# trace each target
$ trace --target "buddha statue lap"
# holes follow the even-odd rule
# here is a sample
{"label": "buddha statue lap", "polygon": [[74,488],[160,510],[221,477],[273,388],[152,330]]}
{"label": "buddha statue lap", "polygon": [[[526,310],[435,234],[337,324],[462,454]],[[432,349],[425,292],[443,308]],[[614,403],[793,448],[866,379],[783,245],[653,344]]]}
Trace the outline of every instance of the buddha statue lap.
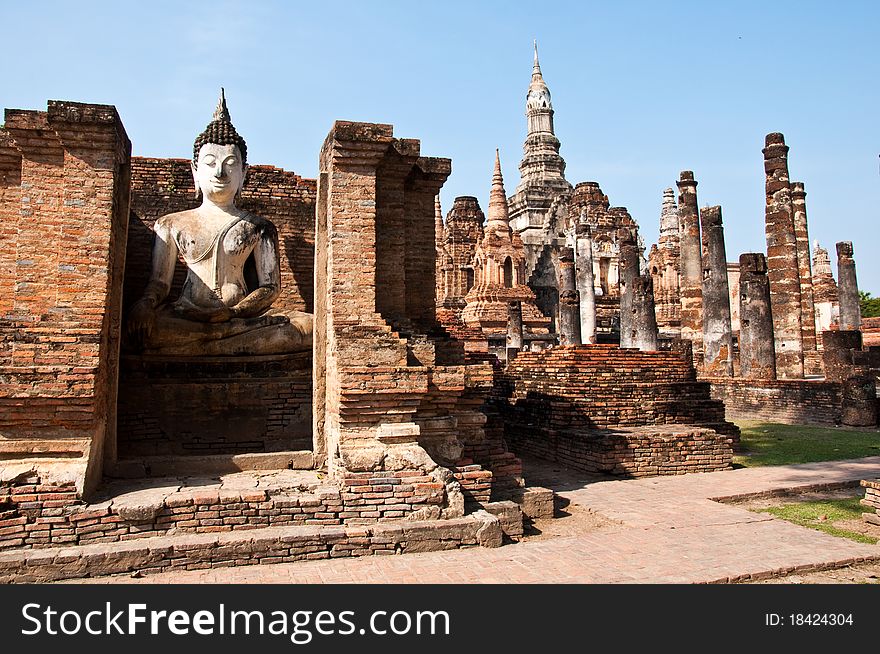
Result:
{"label": "buddha statue lap", "polygon": [[[195,209],[164,215],[156,221],[151,276],[143,296],[132,306],[127,325],[128,343],[148,354],[191,356],[257,355],[290,353],[311,350],[313,315],[302,312],[273,310],[271,306],[280,294],[280,276],[278,232],[270,221],[235,206],[235,198],[243,186],[246,174],[246,143],[233,127],[222,92],[213,119],[195,141],[192,168],[196,188],[201,192],[202,204]],[[187,275],[179,298],[172,302],[167,301],[178,257],[187,265]]]}

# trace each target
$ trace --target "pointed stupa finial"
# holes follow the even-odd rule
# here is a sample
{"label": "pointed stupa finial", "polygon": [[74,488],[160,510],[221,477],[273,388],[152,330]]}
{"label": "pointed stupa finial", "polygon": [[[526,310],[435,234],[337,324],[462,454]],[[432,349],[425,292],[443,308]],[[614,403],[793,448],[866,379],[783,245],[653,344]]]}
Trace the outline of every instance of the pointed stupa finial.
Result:
{"label": "pointed stupa finial", "polygon": [[221,87],[217,106],[214,112],[212,120],[215,121],[231,122],[230,115],[227,106],[225,96],[225,89]]}
{"label": "pointed stupa finial", "polygon": [[444,225],[441,206],[440,196],[438,193],[435,197],[435,248],[441,249],[444,235]]}
{"label": "pointed stupa finial", "polygon": [[487,229],[509,231],[509,211],[506,193],[504,189],[501,168],[499,151],[496,147],[496,154],[488,210],[488,218]]}
{"label": "pointed stupa finial", "polygon": [[534,61],[532,79],[534,82],[539,80],[543,82],[542,74],[539,62],[537,43],[536,38],[534,41]]}

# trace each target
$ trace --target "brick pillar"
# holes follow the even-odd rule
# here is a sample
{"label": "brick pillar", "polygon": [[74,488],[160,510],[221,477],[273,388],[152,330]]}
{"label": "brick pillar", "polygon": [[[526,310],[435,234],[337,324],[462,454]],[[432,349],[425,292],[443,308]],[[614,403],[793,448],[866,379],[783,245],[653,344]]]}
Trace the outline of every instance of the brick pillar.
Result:
{"label": "brick pillar", "polygon": [[[14,260],[8,258],[13,249],[0,245],[0,284],[14,276],[13,293],[4,297],[0,324],[0,367],[12,366],[0,388],[0,457],[54,459],[85,495],[100,482],[104,461],[115,462],[116,400],[120,336],[122,287],[129,208],[130,144],[116,110],[113,106],[50,101],[46,112],[7,110],[0,145],[0,156],[7,163],[20,157],[17,191],[7,187],[2,194],[2,229],[9,237],[15,228]],[[15,182],[16,172],[4,170],[5,183]],[[17,208],[8,202],[17,198]]]}
{"label": "brick pillar", "polygon": [[620,293],[620,348],[627,348],[635,347],[634,340],[636,327],[633,312],[633,285],[635,280],[639,275],[638,249],[630,229],[620,228],[617,233],[619,248],[619,269],[618,278]]}
{"label": "brick pillar", "polygon": [[523,330],[522,309],[521,302],[518,301],[508,302],[507,338],[506,339],[507,356],[509,360],[514,357],[516,352],[519,352],[523,346]]}
{"label": "brick pillar", "polygon": [[810,246],[805,198],[806,194],[803,182],[792,182],[791,187],[791,192],[798,265],[800,282],[802,337],[804,357],[805,374],[818,375],[822,373],[821,362],[817,349],[817,339]]}
{"label": "brick pillar", "polygon": [[721,206],[704,207],[700,213],[702,231],[706,244],[706,251],[703,261],[702,300],[703,314],[704,374],[711,376],[733,376],[733,345],[731,321],[730,297]]}
{"label": "brick pillar", "polygon": [[781,133],[771,133],[766,136],[766,146],[763,150],[765,164],[766,194],[765,227],[768,253],[767,260],[776,351],[777,375],[784,379],[801,379],[804,375],[800,281],[787,156],[789,150]]}
{"label": "brick pillar", "polygon": [[574,251],[570,247],[560,248],[559,261],[560,319],[559,332],[560,345],[578,345],[582,344],[581,333],[579,297],[576,282]]}
{"label": "brick pillar", "polygon": [[592,344],[596,342],[596,318],[595,285],[593,267],[592,244],[590,226],[584,222],[577,224],[576,233],[576,261],[577,287],[580,303],[580,325],[582,342],[586,344]]}
{"label": "brick pillar", "polygon": [[653,281],[650,273],[634,277],[632,284],[632,324],[633,334],[631,340],[631,346],[643,351],[658,351],[658,331],[655,312],[655,306],[653,290]]}
{"label": "brick pillar", "polygon": [[420,333],[434,332],[436,328],[436,266],[432,266],[436,250],[436,244],[424,236],[432,234],[430,226],[435,217],[435,197],[451,172],[451,160],[442,158],[420,157],[408,178],[405,188],[406,220],[405,277],[406,281],[405,308],[407,318]]}
{"label": "brick pillar", "polygon": [[702,359],[702,273],[700,228],[696,189],[697,182],[692,171],[682,171],[677,185],[679,190],[680,254],[681,338],[692,342],[695,361]]}
{"label": "brick pillar", "polygon": [[418,145],[408,140],[399,140],[385,153],[376,172],[376,233],[375,248],[376,264],[375,277],[377,286],[382,288],[383,292],[375,296],[376,309],[396,330],[408,333],[413,327],[407,318],[405,290],[407,286],[405,256],[408,215],[407,209],[412,211],[413,207],[406,207],[405,183],[418,156]]}
{"label": "brick pillar", "polygon": [[740,334],[739,338],[740,360],[740,373],[742,377],[752,379],[776,379],[776,364],[770,290],[765,256],[760,253],[745,253],[740,256]]}
{"label": "brick pillar", "polygon": [[838,261],[838,281],[840,324],[840,330],[858,330],[860,326],[860,312],[859,297],[855,263],[853,257],[853,246],[851,242],[838,242],[836,246]]}

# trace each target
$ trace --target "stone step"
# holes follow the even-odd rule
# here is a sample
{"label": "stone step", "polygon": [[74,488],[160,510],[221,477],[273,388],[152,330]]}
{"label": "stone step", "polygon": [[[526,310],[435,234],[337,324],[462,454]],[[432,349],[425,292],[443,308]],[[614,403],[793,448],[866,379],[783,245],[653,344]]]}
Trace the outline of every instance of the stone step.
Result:
{"label": "stone step", "polygon": [[297,470],[309,470],[314,468],[314,456],[310,450],[289,450],[276,452],[195,456],[147,456],[122,459],[110,470],[106,472],[106,477],[122,479],[134,479],[156,477],[206,475],[213,475],[245,471],[290,469]]}
{"label": "stone step", "polygon": [[69,579],[124,574],[146,574],[175,570],[189,570],[381,554],[385,555],[456,549],[476,546],[497,547],[502,544],[502,520],[483,509],[463,517],[444,520],[411,521],[403,520],[363,526],[288,526],[210,534],[187,534],[60,548],[20,549],[0,552],[0,583],[40,583]]}

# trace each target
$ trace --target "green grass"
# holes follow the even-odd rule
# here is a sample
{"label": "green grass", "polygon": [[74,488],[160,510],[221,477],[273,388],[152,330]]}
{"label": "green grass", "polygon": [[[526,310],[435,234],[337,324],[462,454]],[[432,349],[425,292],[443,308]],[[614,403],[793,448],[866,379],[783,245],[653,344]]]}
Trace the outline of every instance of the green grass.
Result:
{"label": "green grass", "polygon": [[735,467],[747,467],[804,463],[848,459],[880,455],[880,432],[828,427],[788,425],[750,421],[736,421],[741,430],[741,451],[734,458]]}
{"label": "green grass", "polygon": [[834,522],[844,520],[861,520],[861,514],[865,509],[859,503],[859,497],[839,500],[827,500],[803,502],[758,510],[758,512],[765,512],[795,524],[815,529],[834,536],[841,537],[864,543],[876,544],[879,539],[833,526]]}

